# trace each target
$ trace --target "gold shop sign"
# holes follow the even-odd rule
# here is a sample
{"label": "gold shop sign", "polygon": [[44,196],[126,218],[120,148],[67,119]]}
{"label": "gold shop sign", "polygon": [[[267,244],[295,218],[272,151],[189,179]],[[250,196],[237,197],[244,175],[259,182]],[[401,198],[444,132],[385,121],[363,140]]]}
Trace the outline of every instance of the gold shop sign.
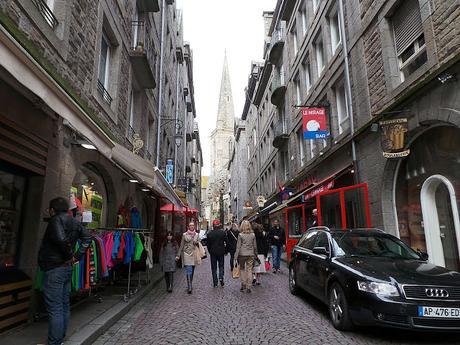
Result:
{"label": "gold shop sign", "polygon": [[410,149],[405,149],[406,139],[406,134],[408,131],[408,122],[407,118],[400,118],[402,119],[397,119],[381,121],[379,123],[382,130],[381,145],[382,145],[383,155],[386,158],[399,158],[408,156],[410,153]]}

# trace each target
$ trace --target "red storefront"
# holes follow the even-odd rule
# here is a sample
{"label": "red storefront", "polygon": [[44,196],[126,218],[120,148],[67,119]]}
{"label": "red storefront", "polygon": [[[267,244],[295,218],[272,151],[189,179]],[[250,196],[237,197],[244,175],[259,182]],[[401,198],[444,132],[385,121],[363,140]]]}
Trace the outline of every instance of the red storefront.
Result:
{"label": "red storefront", "polygon": [[[353,184],[353,169],[347,168],[339,172],[315,183],[310,183],[309,187],[300,191],[288,200],[270,212],[270,224],[277,218],[286,230],[286,250],[289,261],[292,247],[295,246],[301,236],[309,227],[322,225],[337,229],[354,228],[362,228],[371,227],[367,183]],[[317,211],[317,217],[315,218],[312,213],[315,208]]]}

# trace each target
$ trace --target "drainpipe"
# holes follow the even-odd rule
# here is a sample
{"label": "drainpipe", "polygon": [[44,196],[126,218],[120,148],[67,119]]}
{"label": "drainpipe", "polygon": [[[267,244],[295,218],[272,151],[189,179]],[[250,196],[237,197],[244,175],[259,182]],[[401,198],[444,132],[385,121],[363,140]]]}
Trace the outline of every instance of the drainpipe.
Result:
{"label": "drainpipe", "polygon": [[161,134],[161,121],[163,102],[163,66],[164,44],[165,28],[166,12],[165,14],[166,6],[165,0],[162,0],[161,15],[161,27],[160,50],[160,60],[159,93],[158,110],[157,133],[157,138],[156,161],[156,165],[159,169],[160,163],[160,156]]}
{"label": "drainpipe", "polygon": [[[178,117],[179,105],[179,77],[180,65],[178,61],[175,62],[177,62],[176,75],[176,95],[175,116],[175,135],[179,134],[178,133],[177,121]],[[177,156],[178,148],[174,139],[174,184],[177,185]]]}
{"label": "drainpipe", "polygon": [[356,143],[353,137],[355,132],[353,112],[352,98],[352,94],[349,68],[348,49],[346,35],[345,30],[345,26],[344,9],[343,0],[339,0],[339,22],[341,34],[342,46],[344,57],[345,80],[346,88],[347,105],[347,109],[350,119],[350,134],[352,138],[351,142],[352,148],[352,158],[354,171],[354,180],[355,184],[359,184],[359,177],[357,160],[356,147]]}

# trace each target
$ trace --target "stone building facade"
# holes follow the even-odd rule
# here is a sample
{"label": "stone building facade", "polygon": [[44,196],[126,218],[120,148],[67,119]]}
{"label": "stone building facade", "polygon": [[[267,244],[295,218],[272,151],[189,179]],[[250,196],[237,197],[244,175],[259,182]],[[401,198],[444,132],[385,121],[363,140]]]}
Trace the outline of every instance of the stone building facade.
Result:
{"label": "stone building facade", "polygon": [[[256,146],[270,132],[257,129],[256,123],[268,122],[266,128],[274,127],[273,148],[257,166],[257,159],[248,162],[248,192],[254,205],[256,195],[264,195],[267,200],[264,207],[258,209],[251,216],[268,223],[271,218],[281,218],[293,236],[304,230],[311,221],[310,210],[321,207],[323,224],[334,226],[377,226],[402,238],[413,247],[429,253],[432,261],[455,269],[459,269],[460,235],[457,195],[459,182],[457,174],[446,167],[456,165],[459,102],[458,91],[458,76],[460,49],[459,38],[454,34],[460,20],[457,2],[417,0],[404,1],[324,0],[284,1],[279,0],[273,13],[265,15],[273,18],[266,35],[263,68],[259,74],[251,106],[257,108],[248,116],[246,130],[249,144],[255,147],[256,155],[263,156],[263,145]],[[405,141],[402,149],[411,151],[407,157],[387,158],[383,156],[381,141],[385,134],[382,122],[392,120],[407,124],[407,129],[402,129]],[[317,140],[303,140],[302,108],[325,108],[329,137]],[[264,167],[272,158],[275,165],[274,179],[280,190],[274,190],[271,183],[256,184],[262,179]],[[267,110],[267,99],[275,108]],[[257,193],[250,192],[254,183]],[[334,208],[343,209],[338,215]]]}
{"label": "stone building facade", "polygon": [[[176,174],[186,175],[186,165],[194,166],[187,175],[195,180],[201,181],[201,150],[195,118],[191,48],[182,39],[182,18],[173,1],[166,0],[110,1],[1,1],[0,6],[0,87],[3,107],[0,113],[0,179],[2,194],[0,213],[3,225],[0,256],[1,284],[22,280],[25,288],[37,271],[37,252],[46,227],[44,220],[49,200],[59,195],[82,201],[82,211],[91,210],[90,228],[115,227],[120,209],[139,210],[141,227],[149,230],[154,241],[154,251],[159,249],[158,242],[162,237],[160,222],[160,207],[170,202],[180,209],[184,203],[167,180],[166,165],[168,158],[177,161]],[[2,325],[10,326],[29,319],[35,308],[34,301],[30,309],[21,310],[21,315],[14,314],[11,323],[2,318]],[[200,200],[198,183],[189,198],[192,205]]]}

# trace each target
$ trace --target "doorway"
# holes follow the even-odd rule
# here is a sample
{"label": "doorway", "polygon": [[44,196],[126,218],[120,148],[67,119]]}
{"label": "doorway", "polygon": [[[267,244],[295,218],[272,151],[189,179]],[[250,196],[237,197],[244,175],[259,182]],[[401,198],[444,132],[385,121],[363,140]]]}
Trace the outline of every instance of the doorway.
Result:
{"label": "doorway", "polygon": [[425,233],[427,251],[431,262],[437,265],[445,267],[451,270],[460,271],[460,225],[458,209],[455,190],[453,185],[449,179],[442,175],[431,175],[423,184],[421,191],[421,201],[424,233]]}

